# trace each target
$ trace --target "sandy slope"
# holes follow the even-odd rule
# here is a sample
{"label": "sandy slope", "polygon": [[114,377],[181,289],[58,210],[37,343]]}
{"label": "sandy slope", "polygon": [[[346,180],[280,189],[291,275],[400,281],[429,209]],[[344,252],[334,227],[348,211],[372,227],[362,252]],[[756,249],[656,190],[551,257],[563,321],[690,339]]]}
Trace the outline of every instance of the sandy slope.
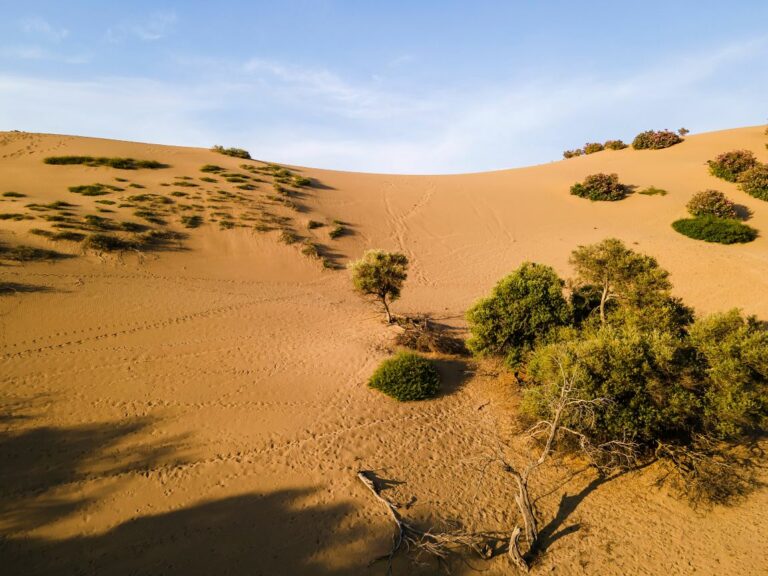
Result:
{"label": "sandy slope", "polygon": [[[345,271],[329,271],[275,240],[277,233],[255,234],[249,227],[221,231],[209,224],[191,232],[183,251],[119,257],[88,254],[64,261],[0,267],[0,281],[26,286],[25,291],[0,297],[0,558],[11,574],[382,574],[382,563],[367,569],[368,562],[388,549],[390,530],[386,517],[355,479],[354,472],[364,466],[395,482],[388,494],[405,505],[403,512],[424,522],[457,517],[482,530],[508,530],[514,519],[511,487],[497,470],[480,475],[478,459],[508,427],[514,398],[503,378],[485,366],[476,373],[457,360],[440,360],[447,392],[433,402],[399,405],[363,386],[367,377],[391,349],[392,329],[351,292]],[[768,319],[768,206],[707,175],[705,161],[723,151],[747,147],[768,162],[762,126],[689,137],[682,145],[659,152],[615,151],[519,170],[456,176],[388,176],[300,169],[323,183],[302,200],[308,211],[295,216],[299,232],[307,218],[349,221],[354,233],[331,242],[324,227],[310,233],[342,262],[370,247],[404,250],[412,259],[412,273],[397,311],[428,312],[459,325],[465,309],[522,260],[549,263],[568,276],[567,256],[576,245],[616,236],[655,256],[671,272],[676,292],[703,313],[737,306]],[[552,467],[545,472],[538,494],[547,550],[536,571],[563,574],[768,574],[768,493],[759,490],[736,507],[695,512],[653,484],[653,470],[601,484],[580,467]],[[0,212],[17,211],[26,203],[74,199],[67,186],[126,177],[159,194],[172,176],[200,177],[199,166],[213,162],[236,170],[239,162],[204,150],[47,135],[0,134],[0,189],[24,192],[28,198],[0,203]],[[714,246],[680,237],[669,227],[694,191],[716,187],[755,212],[750,223],[764,235],[745,246]],[[666,188],[668,197],[633,196],[615,204],[595,204],[567,195],[570,184],[596,171],[617,172],[625,183]],[[122,155],[166,161],[172,168],[155,172],[44,165],[40,159],[53,154]],[[26,232],[40,221],[0,221],[0,241],[56,247]],[[489,574],[511,573],[504,558],[471,564]],[[74,197],[83,210],[97,207],[93,199]],[[468,566],[456,565],[454,573],[470,573]],[[399,574],[414,573],[401,563]]]}

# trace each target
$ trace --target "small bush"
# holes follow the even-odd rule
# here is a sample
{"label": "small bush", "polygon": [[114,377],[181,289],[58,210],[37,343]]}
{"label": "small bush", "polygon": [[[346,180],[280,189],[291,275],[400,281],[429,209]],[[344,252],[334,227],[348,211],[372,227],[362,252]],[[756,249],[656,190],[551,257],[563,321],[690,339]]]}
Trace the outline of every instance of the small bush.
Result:
{"label": "small bush", "polygon": [[294,176],[293,181],[294,185],[301,187],[303,187],[310,186],[312,182],[310,178],[298,176]]}
{"label": "small bush", "polygon": [[392,358],[385,360],[377,369],[371,377],[368,383],[369,387],[376,389],[399,401],[410,401],[427,399],[436,395],[440,388],[440,376],[432,361],[412,352],[401,352]]}
{"label": "small bush", "polygon": [[632,147],[637,150],[646,149],[662,149],[670,147],[683,141],[683,139],[676,133],[668,130],[656,131],[650,130],[641,133],[636,136],[632,143]]}
{"label": "small bush", "polygon": [[744,243],[751,242],[757,237],[758,233],[755,229],[742,223],[737,220],[720,218],[712,216],[701,216],[687,219],[681,219],[673,222],[672,227],[678,232],[688,237],[709,242],[725,244]]}
{"label": "small bush", "polygon": [[301,253],[306,256],[315,259],[320,259],[321,255],[319,249],[319,245],[309,240],[305,240],[302,246]]}
{"label": "small bush", "polygon": [[657,188],[654,185],[639,191],[638,190],[638,194],[653,196],[654,195],[659,195],[663,196],[667,195],[667,191],[663,189]]}
{"label": "small bush", "polygon": [[604,147],[605,149],[616,150],[626,149],[629,146],[621,140],[609,140],[605,142]]}
{"label": "small bush", "polygon": [[24,194],[12,191],[8,191],[3,193],[2,196],[8,198],[22,198],[27,196]]}
{"label": "small bush", "polygon": [[742,173],[738,179],[741,190],[754,197],[763,200],[768,201],[768,164],[759,164]]}
{"label": "small bush", "polygon": [[735,150],[721,154],[714,160],[709,160],[708,162],[710,173],[715,176],[730,182],[736,182],[742,173],[756,166],[758,162],[754,154],[748,150]]}
{"label": "small bush", "polygon": [[569,159],[575,157],[577,157],[583,155],[583,150],[579,149],[574,149],[576,150],[567,150],[563,152],[563,156],[565,159]]}
{"label": "small bush", "polygon": [[147,221],[155,224],[162,225],[166,224],[166,221],[162,218],[154,211],[143,209],[134,211],[134,215]]}
{"label": "small bush", "polygon": [[63,231],[51,235],[49,239],[56,241],[64,241],[79,242],[85,239],[85,234],[77,232],[71,231]]}
{"label": "small bush", "polygon": [[118,169],[130,170],[141,169],[159,169],[168,168],[169,165],[150,160],[137,160],[132,158],[110,157],[74,156],[56,156],[44,158],[44,163],[52,165],[86,165],[92,167],[105,166]]}
{"label": "small bush", "polygon": [[335,224],[333,228],[329,232],[329,237],[332,239],[336,239],[340,237],[346,233],[346,229],[343,225],[339,224]]}
{"label": "small bush", "polygon": [[52,250],[43,249],[29,246],[21,245],[10,247],[4,245],[0,245],[0,260],[8,260],[18,262],[24,262],[41,261],[62,259],[69,256]]}
{"label": "small bush", "polygon": [[584,181],[573,185],[570,190],[571,194],[577,196],[595,201],[614,201],[623,199],[629,192],[629,187],[620,183],[617,174],[608,174],[600,173],[587,176]]}
{"label": "small bush", "polygon": [[98,196],[105,195],[111,193],[103,185],[99,184],[94,184],[90,185],[82,185],[69,187],[69,191],[75,193],[80,194],[84,196]]}
{"label": "small bush", "polygon": [[604,150],[603,144],[599,143],[586,143],[583,149],[583,153],[589,155]]}
{"label": "small bush", "polygon": [[216,183],[217,181],[217,179],[210,177],[201,177],[200,180],[207,183]]}
{"label": "small bush", "polygon": [[313,220],[309,220],[307,224],[307,228],[310,229],[314,229],[325,226],[323,222]]}
{"label": "small bush", "polygon": [[243,159],[251,159],[249,152],[243,149],[235,148],[225,148],[219,145],[217,145],[212,148],[212,151],[225,155]]}
{"label": "small bush", "polygon": [[690,214],[694,216],[713,216],[721,218],[727,218],[736,219],[738,214],[734,203],[726,198],[723,193],[715,190],[707,190],[696,193],[690,200],[686,206]]}
{"label": "small bush", "polygon": [[217,165],[209,164],[205,164],[207,165],[203,165],[200,169],[201,172],[210,173],[214,173],[223,172],[225,169],[222,167]]}
{"label": "small bush", "polygon": [[691,131],[684,127],[681,128],[677,130],[678,134],[682,137],[685,137],[686,135],[690,133],[690,132]]}
{"label": "small bush", "polygon": [[203,224],[203,217],[199,215],[193,215],[189,216],[181,216],[181,223],[187,228],[197,228]]}

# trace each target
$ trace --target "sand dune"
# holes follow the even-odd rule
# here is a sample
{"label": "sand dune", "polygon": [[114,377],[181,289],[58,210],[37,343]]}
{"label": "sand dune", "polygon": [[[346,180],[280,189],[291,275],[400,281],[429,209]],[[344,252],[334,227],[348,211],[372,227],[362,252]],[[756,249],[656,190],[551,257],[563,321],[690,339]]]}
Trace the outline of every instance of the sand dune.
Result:
{"label": "sand dune", "polygon": [[[399,249],[412,259],[411,274],[396,309],[400,313],[428,313],[461,327],[464,310],[525,259],[550,264],[567,278],[569,253],[575,246],[617,236],[670,270],[676,293],[702,313],[735,307],[768,319],[768,205],[707,174],[706,160],[731,149],[746,148],[768,162],[764,126],[690,136],[681,144],[662,151],[611,151],[524,169],[453,176],[403,176],[348,173],[292,167],[316,182],[297,197],[301,212],[269,199],[273,180],[261,172],[249,191],[213,173],[217,183],[200,182],[202,164],[215,164],[242,174],[242,161],[201,149],[27,133],[0,133],[0,190],[25,194],[23,198],[1,197],[0,213],[28,213],[33,219],[0,221],[0,242],[58,250],[75,256],[57,261],[17,263],[0,268],[0,283],[10,288],[0,298],[0,463],[0,559],[12,574],[383,574],[384,564],[367,564],[388,550],[392,526],[354,476],[362,466],[396,482],[390,493],[408,516],[425,523],[457,517],[482,530],[508,530],[514,521],[513,490],[501,473],[478,474],[476,458],[513,419],[514,398],[501,375],[447,358],[438,358],[447,391],[434,401],[401,405],[366,388],[365,380],[392,348],[393,329],[383,325],[378,313],[352,293],[348,274],[300,254],[301,244],[282,245],[277,231],[255,232],[260,210],[288,218],[295,233],[315,241],[332,266],[340,267],[369,248]],[[654,484],[652,469],[600,484],[586,469],[551,466],[537,498],[544,518],[546,551],[535,571],[563,574],[768,574],[768,492],[758,491],[736,506],[697,512]],[[163,215],[169,228],[189,235],[181,243],[140,254],[81,253],[77,243],[54,242],[28,231],[52,223],[25,205],[69,201],[75,213],[139,222],[132,207],[118,207],[129,195],[174,192],[175,211]],[[750,223],[762,236],[746,245],[717,246],[684,238],[670,227],[695,191],[715,187],[754,212]],[[664,187],[668,196],[633,196],[616,203],[594,203],[568,195],[568,186],[593,172],[615,172],[629,185]],[[171,167],[158,170],[119,170],[103,167],[45,165],[42,159],[54,155],[120,156],[161,161]],[[205,225],[190,230],[180,225],[182,205],[200,203]],[[78,196],[67,187],[99,182],[124,188],[101,196]],[[487,563],[470,561],[487,574],[513,573],[502,556]],[[334,219],[344,222],[347,233],[334,240],[327,235]],[[472,573],[468,565],[455,565],[454,573]],[[400,562],[397,574],[417,573]],[[327,224],[309,231],[310,218]]]}

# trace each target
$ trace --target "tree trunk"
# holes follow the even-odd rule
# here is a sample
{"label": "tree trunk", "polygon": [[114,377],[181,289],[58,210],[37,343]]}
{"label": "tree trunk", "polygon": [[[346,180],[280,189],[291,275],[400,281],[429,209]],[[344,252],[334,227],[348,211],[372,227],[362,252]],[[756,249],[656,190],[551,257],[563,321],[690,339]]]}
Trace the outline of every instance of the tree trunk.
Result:
{"label": "tree trunk", "polygon": [[528,542],[529,550],[535,546],[538,538],[538,530],[537,521],[534,514],[533,507],[530,497],[527,485],[527,479],[521,478],[516,478],[518,486],[518,494],[514,497],[523,518],[526,536]]}
{"label": "tree trunk", "polygon": [[609,285],[605,282],[601,296],[600,305],[599,311],[600,313],[601,324],[605,324],[605,306],[608,299],[609,293]]}
{"label": "tree trunk", "polygon": [[387,323],[388,323],[392,324],[393,320],[386,298],[384,295],[381,299],[384,307],[387,319]]}

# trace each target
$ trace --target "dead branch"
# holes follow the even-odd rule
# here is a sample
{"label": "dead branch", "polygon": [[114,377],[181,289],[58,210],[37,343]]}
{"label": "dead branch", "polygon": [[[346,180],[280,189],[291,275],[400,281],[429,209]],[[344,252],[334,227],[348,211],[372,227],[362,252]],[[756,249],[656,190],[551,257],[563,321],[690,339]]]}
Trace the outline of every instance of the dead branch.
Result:
{"label": "dead branch", "polygon": [[450,532],[434,532],[430,530],[422,530],[403,519],[398,510],[398,506],[381,494],[381,490],[376,484],[373,472],[362,470],[357,473],[358,478],[374,496],[386,509],[388,514],[394,521],[396,528],[396,532],[393,537],[393,544],[388,554],[374,560],[374,562],[386,559],[388,563],[387,574],[392,574],[392,562],[398,551],[405,547],[408,551],[415,550],[416,554],[425,554],[434,558],[441,562],[447,560],[451,552],[461,549],[467,549],[486,559],[491,557],[499,542],[507,540],[507,535],[488,533],[474,533],[463,530],[460,526]]}

